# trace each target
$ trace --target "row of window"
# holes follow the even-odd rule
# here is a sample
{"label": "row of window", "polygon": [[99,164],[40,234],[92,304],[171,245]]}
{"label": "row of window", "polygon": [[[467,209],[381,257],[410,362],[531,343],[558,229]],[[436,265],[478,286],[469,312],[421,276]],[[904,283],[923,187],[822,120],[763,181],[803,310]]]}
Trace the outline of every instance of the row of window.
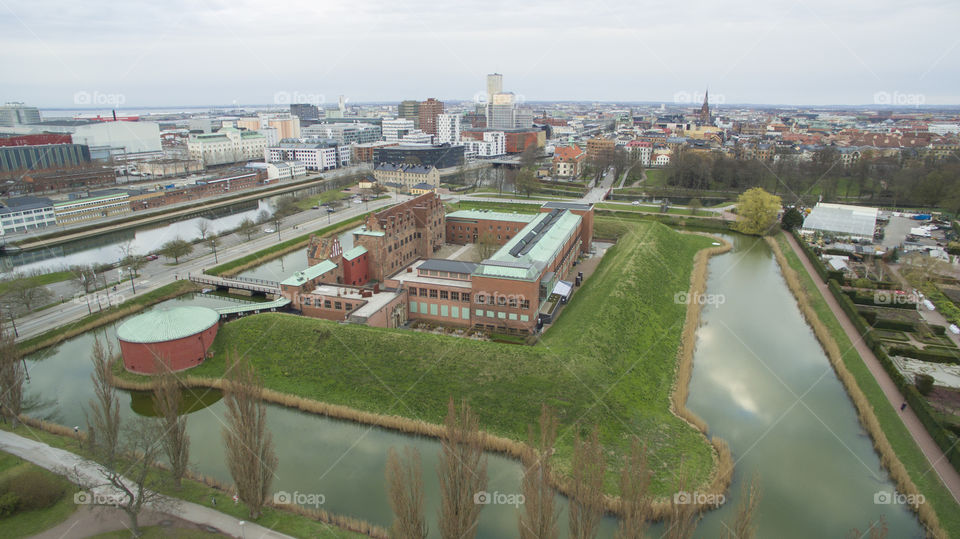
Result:
{"label": "row of window", "polygon": [[444,317],[458,319],[469,320],[470,316],[469,307],[450,306],[424,302],[410,301],[410,312],[415,314],[417,313],[427,315]]}
{"label": "row of window", "polygon": [[470,293],[434,289],[411,287],[410,292],[410,296],[414,296],[427,297],[435,299],[441,299],[455,301],[470,302]]}
{"label": "row of window", "polygon": [[528,322],[530,320],[528,315],[518,315],[515,313],[508,313],[500,311],[495,311],[479,309],[475,309],[475,316],[479,317],[494,318],[505,320]]}
{"label": "row of window", "polygon": [[[353,308],[353,304],[349,302],[332,301],[328,299],[322,300],[322,307],[326,309],[330,309],[351,311]],[[304,297],[302,300],[303,305],[308,306],[314,305],[311,297]],[[318,297],[315,303],[317,308],[321,307],[321,301]]]}
{"label": "row of window", "polygon": [[506,305],[511,308],[515,308],[519,305],[521,309],[526,310],[530,308],[530,301],[511,295],[510,296],[499,294],[489,296],[483,293],[478,293],[476,297],[476,304],[485,304],[505,306]]}

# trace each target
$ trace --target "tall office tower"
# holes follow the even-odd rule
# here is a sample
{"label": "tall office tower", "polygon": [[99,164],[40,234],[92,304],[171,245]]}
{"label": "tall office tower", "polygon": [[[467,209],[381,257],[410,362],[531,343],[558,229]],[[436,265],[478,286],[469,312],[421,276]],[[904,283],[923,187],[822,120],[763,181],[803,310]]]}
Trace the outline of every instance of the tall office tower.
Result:
{"label": "tall office tower", "polygon": [[10,127],[20,125],[39,124],[41,120],[39,111],[37,107],[26,106],[23,102],[8,102],[0,107],[0,126]]}
{"label": "tall office tower", "polygon": [[503,92],[503,75],[498,73],[487,74],[487,95],[488,103],[492,102],[494,95]]}
{"label": "tall office tower", "polygon": [[437,135],[437,115],[444,113],[444,103],[434,98],[428,98],[427,100],[419,103],[419,128],[426,133],[433,135]]}
{"label": "tall office tower", "polygon": [[461,141],[462,117],[458,114],[439,114],[437,117],[437,132],[436,143],[443,144],[459,145]]}
{"label": "tall office tower", "polygon": [[319,109],[317,105],[308,103],[298,103],[296,104],[290,104],[290,114],[296,116],[302,120],[311,120],[315,121],[319,119]]}
{"label": "tall office tower", "polygon": [[419,128],[419,102],[414,100],[403,100],[398,107],[398,117],[412,121],[414,124],[415,128]]}
{"label": "tall office tower", "polygon": [[487,107],[487,127],[499,129],[511,129],[515,127],[514,108],[514,94],[499,92],[494,94],[492,100]]}

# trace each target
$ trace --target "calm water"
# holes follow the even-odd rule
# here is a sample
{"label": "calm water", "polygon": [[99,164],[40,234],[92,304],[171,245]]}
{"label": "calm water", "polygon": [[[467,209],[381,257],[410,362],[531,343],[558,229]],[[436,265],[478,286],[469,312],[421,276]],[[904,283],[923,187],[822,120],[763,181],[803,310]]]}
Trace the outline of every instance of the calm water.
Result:
{"label": "calm water", "polygon": [[[274,259],[258,266],[239,273],[238,276],[249,278],[277,281],[281,281],[298,271],[305,270],[308,266],[306,248],[301,248]],[[342,248],[344,252],[354,247],[352,234],[348,231],[338,236]]]}
{"label": "calm water", "polygon": [[[757,517],[760,537],[842,537],[853,527],[864,528],[883,513],[894,537],[922,536],[917,520],[902,507],[872,504],[874,492],[893,488],[856,417],[852,405],[802,318],[765,242],[731,236],[735,251],[712,259],[707,293],[724,295],[724,304],[705,308],[696,351],[689,406],[709,423],[712,434],[728,440],[738,465],[726,507],[707,514],[698,529],[697,537],[718,537],[724,532],[722,521],[733,521],[743,479],[758,473],[763,491]],[[268,406],[269,421],[280,463],[273,489],[325,495],[324,509],[388,526],[392,517],[384,490],[384,470],[388,448],[410,445],[422,452],[428,516],[435,537],[439,490],[435,469],[439,445],[436,441]],[[27,398],[48,400],[36,411],[65,425],[85,425],[83,409],[92,397],[89,356],[94,336],[87,333],[27,359],[31,378]],[[193,407],[188,424],[193,467],[198,471],[229,482],[220,437],[224,407],[217,392],[194,390],[190,396]],[[516,509],[511,506],[490,505],[482,513],[479,537],[516,537]],[[515,462],[492,454],[489,460],[490,492],[518,493],[522,468]],[[145,396],[122,393],[123,416],[150,412]],[[218,306],[228,301],[199,295],[173,300],[169,303]],[[302,249],[284,258],[284,272],[306,261]],[[606,518],[600,536],[611,537],[617,522]],[[115,340],[115,325],[97,331]],[[566,513],[558,520],[565,535]],[[657,537],[663,527],[657,526],[650,534]]]}

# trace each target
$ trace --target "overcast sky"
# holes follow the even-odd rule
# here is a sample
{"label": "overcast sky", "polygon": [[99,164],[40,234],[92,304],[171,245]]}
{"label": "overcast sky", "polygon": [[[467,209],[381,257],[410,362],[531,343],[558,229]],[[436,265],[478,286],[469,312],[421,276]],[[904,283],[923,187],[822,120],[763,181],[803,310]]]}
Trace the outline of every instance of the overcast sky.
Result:
{"label": "overcast sky", "polygon": [[287,100],[335,103],[341,93],[352,101],[396,101],[407,98],[470,99],[485,91],[485,73],[502,72],[505,88],[532,100],[656,101],[696,100],[708,86],[713,102],[787,104],[867,104],[885,100],[907,104],[960,104],[960,2],[953,0],[907,2],[886,0],[716,1],[526,1],[324,0],[302,1],[199,0],[105,1],[0,0],[0,99],[50,107],[122,103],[123,107],[193,105],[266,104]]}

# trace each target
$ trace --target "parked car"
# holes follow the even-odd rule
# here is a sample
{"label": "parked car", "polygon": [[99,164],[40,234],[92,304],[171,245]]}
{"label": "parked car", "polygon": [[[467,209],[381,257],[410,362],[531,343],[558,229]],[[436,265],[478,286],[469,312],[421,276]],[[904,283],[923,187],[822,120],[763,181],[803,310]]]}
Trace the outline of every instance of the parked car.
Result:
{"label": "parked car", "polygon": [[153,261],[158,259],[160,257],[156,254],[150,254],[145,257],[147,261]]}
{"label": "parked car", "polygon": [[275,232],[275,230],[271,228],[265,228],[264,231],[266,233],[271,233]]}
{"label": "parked car", "polygon": [[639,206],[640,204],[640,202],[636,200],[635,200],[630,203],[634,206]]}

